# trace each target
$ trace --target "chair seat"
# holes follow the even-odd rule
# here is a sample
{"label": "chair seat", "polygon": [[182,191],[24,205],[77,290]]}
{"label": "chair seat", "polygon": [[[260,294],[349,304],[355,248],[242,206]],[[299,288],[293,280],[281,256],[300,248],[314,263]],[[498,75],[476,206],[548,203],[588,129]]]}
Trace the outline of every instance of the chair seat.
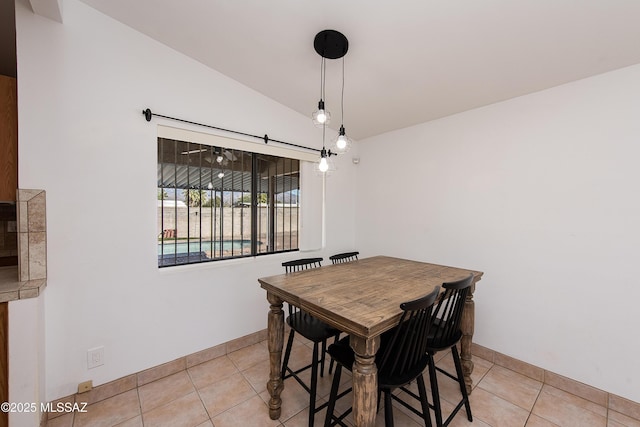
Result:
{"label": "chair seat", "polygon": [[[385,389],[394,389],[406,385],[416,378],[428,365],[428,356],[426,355],[416,364],[414,368],[400,376],[391,374],[386,372],[378,371],[378,387]],[[341,339],[328,347],[327,351],[334,360],[350,371],[352,371],[352,367],[355,360],[355,355],[349,344],[349,336]],[[380,347],[376,355],[376,362],[378,365],[380,355],[384,354],[391,334],[382,334]]]}
{"label": "chair seat", "polygon": [[445,333],[445,326],[440,319],[435,319],[430,330],[428,335],[427,346],[428,351],[435,353],[441,351],[450,349],[454,345],[462,338],[462,331],[457,330],[451,334]]}
{"label": "chair seat", "polygon": [[299,311],[287,317],[287,324],[298,333],[307,339],[314,342],[321,342],[329,338],[336,336],[339,332],[338,330],[325,323],[318,319],[303,311]]}
{"label": "chair seat", "polygon": [[[426,350],[426,341],[432,320],[433,306],[439,292],[437,288],[423,297],[400,304],[402,314],[396,326],[380,336],[380,344],[374,360],[377,366],[378,404],[383,393],[384,395],[385,427],[393,427],[393,399],[397,401],[424,420],[426,426],[431,427],[431,422],[425,384],[422,372],[432,358]],[[352,411],[351,407],[338,416],[334,414],[336,400],[347,394],[348,390],[338,394],[338,388],[343,367],[352,372],[356,357],[349,344],[350,337],[345,337],[329,347],[328,352],[337,363],[325,418],[325,426],[340,424],[344,426],[343,419]],[[392,392],[398,388],[408,392],[409,396],[419,398],[421,410],[414,408]],[[419,395],[407,391],[405,386],[415,380],[417,383]]]}

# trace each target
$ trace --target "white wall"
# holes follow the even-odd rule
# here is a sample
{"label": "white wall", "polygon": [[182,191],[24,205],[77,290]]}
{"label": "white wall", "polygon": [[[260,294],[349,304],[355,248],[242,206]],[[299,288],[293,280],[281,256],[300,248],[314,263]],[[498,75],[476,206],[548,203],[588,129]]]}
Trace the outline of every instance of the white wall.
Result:
{"label": "white wall", "polygon": [[484,346],[635,401],[640,401],[640,374],[637,305],[640,295],[637,275],[640,207],[640,66],[634,66],[500,103],[360,141],[360,163],[357,178],[357,199],[356,244],[369,255],[387,254],[480,270],[486,272],[476,291],[476,324],[474,341]]}
{"label": "white wall", "polygon": [[[46,383],[48,401],[74,393],[79,382],[91,379],[98,385],[265,328],[268,305],[256,278],[282,272],[281,262],[301,254],[278,255],[158,270],[156,250],[156,124],[177,125],[158,118],[147,124],[140,111],[148,107],[158,113],[260,135],[266,133],[275,138],[306,145],[321,145],[321,133],[303,116],[110,19],[76,0],[65,1],[64,25],[33,14],[23,0],[16,5],[19,109],[19,185],[24,188],[41,188],[47,190],[48,286],[45,297]],[[329,181],[327,199],[327,246],[322,255],[344,248],[351,249],[354,241],[354,166],[346,161]],[[86,350],[98,346],[105,346],[105,366],[86,370]],[[303,195],[308,198],[321,198],[320,193]]]}
{"label": "white wall", "polygon": [[[13,427],[28,427],[40,425],[40,403],[45,402],[45,384],[44,359],[45,355],[44,342],[44,312],[43,295],[37,298],[9,301],[8,365],[9,369],[9,402],[19,402],[29,405],[29,412],[9,412],[9,424]],[[30,405],[35,404],[35,408]]]}

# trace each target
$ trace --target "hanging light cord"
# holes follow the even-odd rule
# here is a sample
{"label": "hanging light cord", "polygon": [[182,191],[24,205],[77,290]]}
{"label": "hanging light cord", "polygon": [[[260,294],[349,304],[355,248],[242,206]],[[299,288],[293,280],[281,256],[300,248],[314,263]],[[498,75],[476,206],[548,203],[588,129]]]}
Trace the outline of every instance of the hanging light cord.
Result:
{"label": "hanging light cord", "polygon": [[[195,125],[212,129],[219,130],[245,136],[263,140],[266,145],[269,141],[299,148],[318,152],[322,152],[322,150],[315,148],[305,146],[275,139],[269,138],[267,134],[263,136],[256,135],[238,131],[223,128],[211,125],[196,122],[159,114],[158,113],[154,113],[148,108],[141,111],[147,121],[150,122],[153,116],[159,117],[184,123]],[[338,155],[330,151],[326,154],[330,155]],[[324,148],[324,140],[323,142],[323,150]]]}
{"label": "hanging light cord", "polygon": [[325,89],[326,69],[326,62],[324,57],[321,57],[321,92],[320,96],[323,101],[325,100]]}
{"label": "hanging light cord", "polygon": [[[326,62],[325,57],[321,57],[321,100],[324,101],[325,94]],[[325,142],[326,122],[322,124],[322,141],[323,147],[322,145],[321,155],[324,155],[326,151],[325,148]],[[330,152],[329,150],[328,155],[335,154]]]}
{"label": "hanging light cord", "polygon": [[343,55],[342,60],[342,80],[341,101],[341,125],[345,124],[344,123],[344,98],[345,78],[345,71],[344,73],[345,68],[344,63],[345,59]]}
{"label": "hanging light cord", "polygon": [[[323,147],[321,151],[321,155],[325,150],[325,136],[326,124],[323,124],[322,129],[322,134]],[[329,151],[329,152],[329,155],[334,154]]]}

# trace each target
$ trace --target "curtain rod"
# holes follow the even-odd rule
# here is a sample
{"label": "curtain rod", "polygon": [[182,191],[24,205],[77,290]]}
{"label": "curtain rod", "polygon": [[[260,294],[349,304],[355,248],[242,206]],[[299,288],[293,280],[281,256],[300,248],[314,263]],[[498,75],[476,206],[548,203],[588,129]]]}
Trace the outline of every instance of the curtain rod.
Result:
{"label": "curtain rod", "polygon": [[[155,116],[180,122],[199,126],[223,131],[259,139],[264,141],[265,144],[271,141],[286,145],[304,149],[314,151],[321,153],[324,150],[304,146],[279,140],[275,139],[269,138],[267,134],[263,136],[255,135],[238,131],[223,128],[182,119],[163,115],[156,113],[154,113],[148,108],[142,111],[142,113],[145,117],[146,121],[150,122],[153,116]],[[338,154],[328,150],[327,155],[329,156]]]}

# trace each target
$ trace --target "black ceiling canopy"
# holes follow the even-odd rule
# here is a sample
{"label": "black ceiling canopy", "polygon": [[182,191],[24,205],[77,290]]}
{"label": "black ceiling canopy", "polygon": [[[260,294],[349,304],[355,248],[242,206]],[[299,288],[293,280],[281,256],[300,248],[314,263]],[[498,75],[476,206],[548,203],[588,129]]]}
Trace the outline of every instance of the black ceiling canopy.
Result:
{"label": "black ceiling canopy", "polygon": [[314,48],[317,53],[323,57],[329,59],[337,59],[342,57],[348,52],[348,39],[341,33],[334,30],[323,30],[316,35],[314,41]]}

